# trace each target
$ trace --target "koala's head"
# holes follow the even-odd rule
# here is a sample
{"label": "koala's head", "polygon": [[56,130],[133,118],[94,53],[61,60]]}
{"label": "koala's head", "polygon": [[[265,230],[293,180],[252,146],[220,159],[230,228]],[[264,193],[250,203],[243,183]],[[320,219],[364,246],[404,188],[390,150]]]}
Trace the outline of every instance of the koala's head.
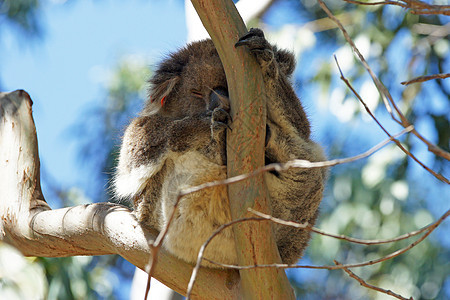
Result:
{"label": "koala's head", "polygon": [[229,109],[228,99],[227,84],[224,70],[216,50],[211,40],[202,40],[204,41],[195,42],[170,55],[160,63],[150,81],[149,99],[144,110],[143,114],[150,114],[157,113],[175,118],[185,116],[191,116],[219,106],[225,109]]}

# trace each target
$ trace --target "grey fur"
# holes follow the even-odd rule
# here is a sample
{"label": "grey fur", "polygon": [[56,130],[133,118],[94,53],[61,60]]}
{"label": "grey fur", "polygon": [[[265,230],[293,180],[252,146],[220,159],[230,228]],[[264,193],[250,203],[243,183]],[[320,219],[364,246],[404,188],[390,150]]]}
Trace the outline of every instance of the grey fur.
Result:
{"label": "grey fur", "polygon": [[[166,224],[177,194],[178,189],[220,179],[226,178],[226,149],[225,145],[229,106],[226,94],[227,87],[226,78],[218,55],[210,39],[193,43],[171,55],[160,64],[151,81],[150,98],[140,116],[134,119],[126,130],[121,148],[119,162],[115,178],[115,189],[118,196],[133,199],[136,217],[145,225],[161,230]],[[310,140],[310,125],[302,106],[291,85],[290,78],[296,64],[292,54],[269,44],[260,29],[251,29],[249,33],[240,39],[236,46],[247,46],[254,54],[262,68],[267,94],[267,118],[266,163],[302,159],[313,161],[325,160],[320,146]],[[191,194],[182,199],[163,245],[173,254],[189,262],[194,262],[200,247],[216,228],[231,220],[226,188],[222,186]],[[292,169],[281,173],[273,172],[266,173],[265,177],[272,203],[273,215],[282,219],[315,224],[327,171],[323,169]],[[310,237],[309,231],[275,225],[275,234],[280,255],[284,263],[294,263],[301,257]],[[232,231],[228,229],[214,239],[204,256],[215,261],[230,264],[237,264]]]}

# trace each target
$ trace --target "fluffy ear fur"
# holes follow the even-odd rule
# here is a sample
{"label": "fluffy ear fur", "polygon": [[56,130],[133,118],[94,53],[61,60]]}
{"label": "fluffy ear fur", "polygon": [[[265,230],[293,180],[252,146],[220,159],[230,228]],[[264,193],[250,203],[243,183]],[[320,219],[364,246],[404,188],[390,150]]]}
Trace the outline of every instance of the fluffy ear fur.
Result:
{"label": "fluffy ear fur", "polygon": [[162,106],[164,105],[165,100],[171,93],[174,89],[176,85],[180,80],[180,76],[175,76],[163,82],[158,85],[153,85],[151,92],[150,101],[153,103],[159,103],[161,107]]}
{"label": "fluffy ear fur", "polygon": [[185,51],[179,51],[179,52],[172,54],[159,65],[156,69],[155,74],[150,80],[149,99],[142,115],[151,115],[160,109],[169,100],[172,93],[176,91],[178,82],[180,82],[183,70],[189,61],[189,55],[186,55]]}
{"label": "fluffy ear fur", "polygon": [[166,104],[167,100],[176,89],[177,84],[181,81],[181,76],[176,74],[167,74],[166,78],[161,78],[161,82],[157,84],[154,83],[154,78],[150,81],[151,85],[149,92],[148,99],[145,106],[144,110],[139,114],[142,116],[147,116],[152,115],[159,111]]}
{"label": "fluffy ear fur", "polygon": [[292,74],[295,68],[296,63],[294,55],[290,52],[283,49],[277,49],[274,45],[274,48],[275,58],[279,65],[280,69],[285,76],[290,77]]}

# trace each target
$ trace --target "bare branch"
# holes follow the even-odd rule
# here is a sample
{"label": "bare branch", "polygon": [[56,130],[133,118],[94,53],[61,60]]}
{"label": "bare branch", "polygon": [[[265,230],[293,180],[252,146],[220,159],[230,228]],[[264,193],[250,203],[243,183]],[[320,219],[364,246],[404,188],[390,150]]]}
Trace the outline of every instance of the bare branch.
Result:
{"label": "bare branch", "polygon": [[[359,263],[348,264],[342,265],[328,265],[318,266],[314,265],[278,264],[253,265],[241,266],[225,264],[219,263],[206,258],[202,258],[204,260],[222,267],[240,270],[244,269],[265,268],[297,268],[320,269],[325,269],[332,270],[348,268],[361,267],[375,264],[391,259],[400,255],[408,251],[416,246],[420,243],[444,221],[450,214],[450,210],[447,210],[437,221],[431,224],[426,227],[425,234],[417,240],[409,245],[403,248],[378,259],[368,261]],[[273,221],[269,219],[258,218],[253,220],[247,219],[236,220],[232,222],[247,221],[263,221],[261,220]],[[214,235],[219,234],[215,232]]]}
{"label": "bare branch", "polygon": [[[14,246],[26,256],[56,257],[82,255],[97,255],[118,254],[139,268],[144,269],[151,254],[149,242],[155,240],[157,235],[153,230],[142,227],[128,208],[113,203],[101,203],[51,210],[45,201],[40,187],[39,174],[39,161],[36,132],[31,110],[32,102],[28,94],[22,90],[9,93],[0,93],[0,239]],[[199,283],[193,292],[194,298],[238,298],[240,287],[239,277],[235,271],[216,270],[204,268],[199,271]],[[160,249],[158,262],[154,270],[154,276],[164,284],[181,293],[185,292],[193,266],[176,258],[163,249]]]}
{"label": "bare branch", "polygon": [[406,81],[400,83],[403,85],[409,85],[409,84],[422,82],[434,79],[444,79],[450,77],[450,73],[440,73],[442,74],[438,74],[423,76],[422,76]]}
{"label": "bare branch", "polygon": [[148,276],[145,294],[145,299],[147,299],[150,289],[151,282],[151,278],[153,275],[156,265],[158,259],[158,255],[159,251],[171,225],[180,201],[182,197],[186,195],[179,191],[176,200],[174,204],[169,218],[166,225],[156,238],[153,243],[150,243],[150,247],[152,251],[150,258],[145,270],[148,274]]}
{"label": "bare branch", "polygon": [[393,113],[393,107],[398,110],[393,102],[394,101],[389,101],[391,97],[388,91],[375,74],[371,69],[366,61],[352,40],[340,21],[334,16],[322,0],[318,0],[319,4],[332,21],[333,20],[342,32],[345,38],[350,45],[352,49],[368,72],[372,79],[377,89],[378,90],[387,110],[391,116],[397,123],[402,124],[396,117]]}
{"label": "bare branch", "polygon": [[[397,106],[389,92],[372,70],[352,40],[340,21],[334,16],[322,0],[318,0],[318,2],[321,7],[329,17],[329,18],[335,22],[343,34],[345,38],[371,77],[380,94],[381,97],[388,112],[393,120],[405,128],[411,125],[411,124],[406,118]],[[429,141],[414,129],[412,132],[429,147],[427,149],[435,154],[443,157],[448,160],[450,160],[450,154]],[[440,174],[433,172],[426,168],[427,170],[437,178],[445,183],[450,184],[449,180]],[[395,116],[394,111],[399,116],[400,120]],[[399,146],[403,151],[405,151],[404,148]],[[424,164],[420,165],[424,168]]]}
{"label": "bare branch", "polygon": [[[412,125],[399,133],[380,143],[363,153],[352,157],[321,162],[311,162],[304,160],[294,160],[283,163],[273,163],[260,168],[251,173],[240,175],[222,180],[205,183],[200,185],[180,190],[173,208],[171,216],[164,232],[159,233],[162,241],[169,227],[180,200],[183,196],[208,188],[215,187],[221,185],[227,185],[242,181],[265,172],[275,170],[279,172],[295,167],[300,168],[317,168],[328,167],[355,161],[369,156],[396,138],[412,130]],[[250,212],[258,214],[264,219],[254,218],[242,218],[223,225],[216,230],[200,249],[196,265],[194,269],[188,287],[187,294],[188,300],[194,285],[198,270],[199,270],[204,251],[206,247],[214,237],[224,229],[234,224],[249,221],[257,221],[268,220],[267,217],[270,217],[270,220],[282,222],[282,220],[266,215],[249,208]],[[299,226],[320,234],[346,239],[358,243],[358,242],[367,244],[386,243],[390,241],[370,241],[362,242],[362,240],[347,238],[340,236],[323,233],[321,230],[297,223],[284,221],[285,225],[289,224],[292,226]],[[408,236],[400,237],[396,240],[404,239],[422,232],[426,229],[413,233]]]}
{"label": "bare branch", "polygon": [[[369,284],[350,270],[348,268],[344,267],[343,269],[348,275],[356,280],[363,286],[376,291],[381,292],[399,299],[404,300],[413,300],[412,296],[411,298],[406,298],[398,294],[397,294],[390,290],[386,290],[376,286]],[[335,265],[339,265],[343,265],[336,260],[334,260]]]}
{"label": "bare branch", "polygon": [[243,181],[249,178],[268,171],[279,171],[277,172],[285,171],[291,168],[319,168],[330,167],[346,163],[350,163],[369,156],[400,136],[413,130],[412,126],[407,128],[376,145],[365,152],[355,156],[350,157],[319,162],[313,162],[298,159],[289,161],[285,163],[273,163],[262,167],[252,172],[224,179],[205,183],[197,186],[185,188],[179,191],[179,192],[175,206],[177,205],[181,197],[207,188],[210,188],[222,185],[227,185]]}
{"label": "bare branch", "polygon": [[[340,269],[339,267],[333,266],[305,266],[281,264],[259,265],[249,266],[243,267],[232,265],[223,264],[204,258],[203,254],[206,248],[213,238],[226,228],[240,222],[257,221],[255,222],[266,221],[272,221],[283,225],[296,227],[311,231],[322,235],[344,240],[355,243],[369,245],[389,243],[406,239],[422,233],[427,232],[424,236],[407,247],[393,253],[383,258],[374,261],[370,261],[365,263],[346,265],[342,267],[360,267],[381,262],[399,255],[409,250],[426,238],[432,231],[440,225],[442,221],[450,215],[450,210],[445,213],[439,220],[419,230],[407,233],[394,238],[382,240],[365,240],[339,235],[330,234],[309,225],[290,221],[286,221],[261,213],[249,208],[248,210],[261,218],[241,218],[220,226],[208,239],[200,248],[196,265],[192,273],[188,286],[187,294],[188,300],[194,286],[202,259],[225,268],[242,269],[248,269],[261,267],[292,268],[332,269]],[[213,186],[210,184],[229,184],[233,183],[233,178],[228,178],[232,180],[225,180],[218,182],[207,184],[184,191],[187,192],[193,192],[200,188],[207,188]],[[239,176],[238,180],[242,180],[243,176]],[[275,169],[280,171],[281,169]]]}
{"label": "bare branch", "polygon": [[222,225],[216,230],[213,233],[205,242],[200,248],[196,264],[192,272],[192,274],[189,282],[187,291],[186,296],[187,299],[190,299],[191,295],[198,273],[200,269],[201,261],[202,261],[204,252],[209,243],[211,242],[213,238],[225,229],[235,224],[244,222],[253,221],[265,221],[265,219],[257,218],[241,218]]}
{"label": "bare branch", "polygon": [[389,0],[377,2],[367,2],[352,0],[344,0],[345,2],[354,4],[370,6],[379,5],[390,5],[399,6],[406,9],[410,9],[411,14],[423,15],[430,14],[435,14],[450,15],[450,5],[433,5],[417,0],[411,0],[389,1]]}
{"label": "bare branch", "polygon": [[395,242],[409,238],[415,236],[429,230],[430,225],[431,227],[434,224],[430,224],[418,230],[407,233],[394,238],[386,239],[368,240],[355,238],[342,235],[331,234],[311,226],[307,223],[300,223],[292,221],[286,221],[254,210],[250,208],[248,210],[259,217],[267,220],[271,220],[272,222],[287,226],[308,230],[315,233],[325,236],[347,241],[352,243],[368,245],[376,245]]}
{"label": "bare branch", "polygon": [[[371,111],[362,98],[356,91],[351,84],[345,77],[339,65],[337,58],[335,57],[336,63],[342,77],[340,77],[361,103],[364,107],[367,112],[382,130],[391,138],[391,135],[378,120],[375,116]],[[449,180],[442,175],[435,172],[423,163],[409,151],[397,140],[393,139],[396,144],[403,152],[409,156],[425,169],[437,178],[446,183],[449,184]],[[450,154],[444,151],[446,154]]]}
{"label": "bare branch", "polygon": [[[207,183],[193,187],[187,188],[180,191],[175,204],[177,206],[181,197],[204,189],[222,185],[227,185],[242,181],[250,177],[255,176],[263,172],[275,170],[279,172],[295,167],[300,168],[317,168],[328,167],[355,161],[369,156],[396,138],[412,130],[412,125],[399,133],[380,143],[363,153],[352,157],[321,162],[312,162],[304,160],[293,160],[282,164],[278,163],[270,164],[258,169],[253,172],[217,181]],[[214,237],[224,229],[234,224],[242,222],[253,221],[271,220],[275,222],[287,222],[283,224],[307,229],[317,233],[334,237],[346,239],[358,243],[374,244],[377,243],[386,243],[390,241],[369,241],[363,242],[361,240],[340,236],[323,233],[321,230],[311,227],[306,224],[302,224],[284,221],[256,211],[250,208],[248,209],[251,212],[257,214],[263,218],[242,218],[223,225],[216,230],[200,249],[196,265],[193,271],[188,287],[187,295],[189,296],[194,285],[198,270],[199,270],[204,251],[207,246]],[[394,241],[404,239],[418,234],[426,230],[426,227],[420,231],[408,234],[393,240]],[[175,210],[175,208],[172,213],[172,217]]]}

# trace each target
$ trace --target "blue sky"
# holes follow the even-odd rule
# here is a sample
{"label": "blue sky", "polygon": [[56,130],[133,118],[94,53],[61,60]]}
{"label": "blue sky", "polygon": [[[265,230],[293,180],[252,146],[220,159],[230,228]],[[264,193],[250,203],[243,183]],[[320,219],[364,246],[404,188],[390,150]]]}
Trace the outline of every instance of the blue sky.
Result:
{"label": "blue sky", "polygon": [[[83,113],[105,95],[103,87],[94,77],[95,69],[112,69],[123,55],[137,54],[149,57],[151,61],[158,61],[164,54],[186,44],[186,30],[183,0],[148,1],[140,0],[125,1],[113,0],[89,1],[73,1],[66,5],[56,4],[56,0],[43,2],[42,13],[42,25],[44,32],[42,40],[28,40],[24,38],[17,38],[17,33],[0,29],[0,74],[2,89],[8,91],[23,89],[29,93],[34,102],[33,110],[37,129],[41,160],[46,170],[64,186],[81,186],[90,178],[85,169],[76,173],[80,165],[78,158],[79,145],[69,132],[68,128],[83,119]],[[357,136],[356,132],[363,128],[366,133],[363,140],[365,148],[354,151],[366,150],[386,137],[373,122],[360,121],[352,128],[343,125],[329,126],[337,122],[329,113],[326,117],[317,107],[306,104],[316,131],[333,128],[331,134],[342,136]],[[322,56],[332,60],[332,53],[335,49],[320,49],[307,51],[300,61],[302,68],[314,69],[318,51],[330,52]],[[278,10],[271,19],[274,26],[288,17],[285,11]],[[300,85],[302,99],[313,99],[317,96],[310,94],[312,90]],[[448,204],[444,201],[435,201],[433,210],[437,216]],[[432,184],[436,182],[432,176],[423,172],[420,167],[413,165],[417,172]],[[438,200],[443,191],[449,191],[447,187],[429,192],[435,193]],[[429,155],[425,148],[420,155]],[[400,69],[404,66],[397,61]],[[449,243],[448,238],[444,242]]]}
{"label": "blue sky", "polygon": [[41,161],[48,172],[64,185],[71,186],[80,184],[82,174],[73,171],[78,167],[76,142],[68,133],[68,128],[81,118],[84,110],[100,97],[103,88],[93,77],[94,70],[100,68],[112,68],[121,56],[127,54],[138,54],[153,57],[156,61],[165,53],[184,44],[186,35],[184,8],[183,1],[134,1],[76,1],[63,5],[43,1],[42,14],[43,40],[29,40],[15,36],[15,31],[2,31],[0,37],[0,48],[2,52],[0,74],[3,90],[8,91],[23,89],[29,93],[34,102],[33,109],[37,130]]}

